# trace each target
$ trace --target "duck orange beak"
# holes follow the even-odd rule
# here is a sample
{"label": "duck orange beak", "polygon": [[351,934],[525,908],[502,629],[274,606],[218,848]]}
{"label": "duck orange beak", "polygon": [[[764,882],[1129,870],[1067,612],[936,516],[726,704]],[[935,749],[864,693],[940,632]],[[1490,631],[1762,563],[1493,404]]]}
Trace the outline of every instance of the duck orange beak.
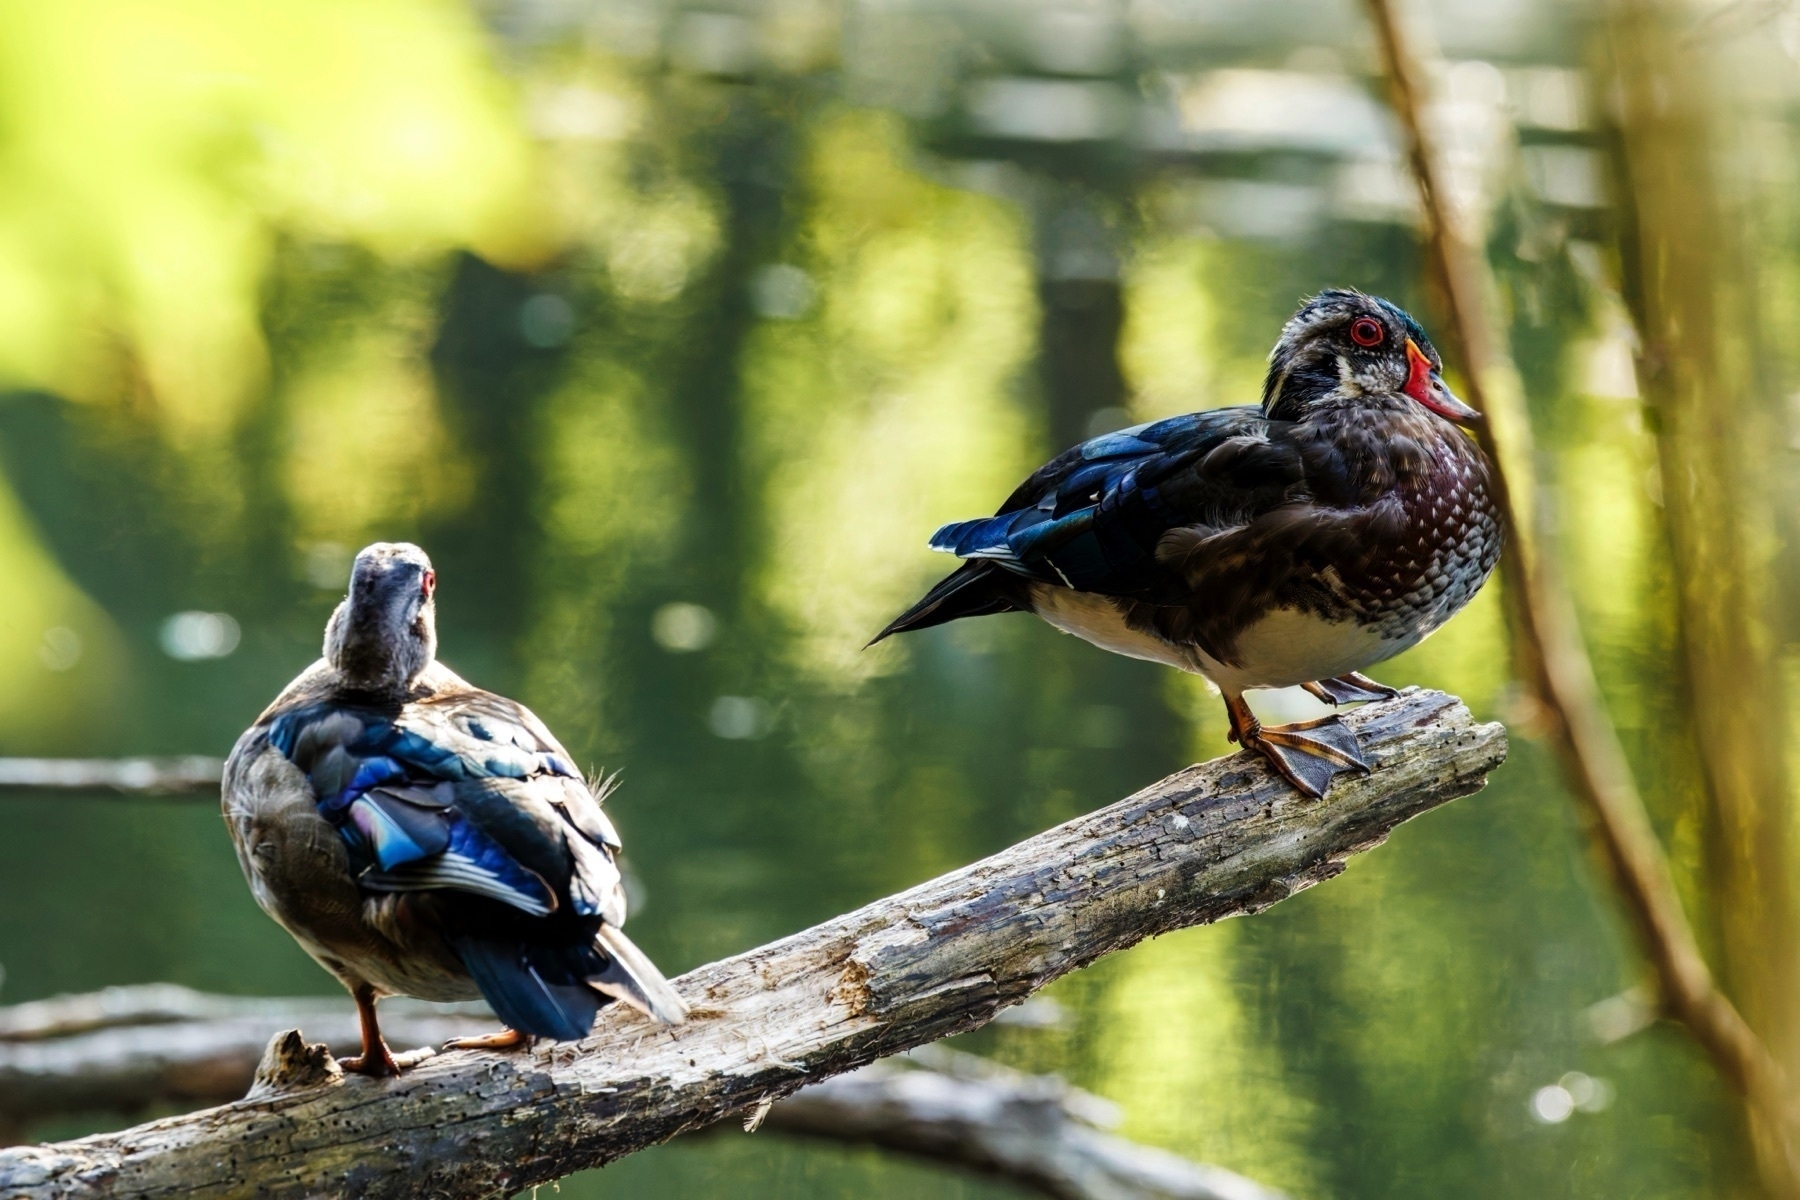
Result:
{"label": "duck orange beak", "polygon": [[1426,355],[1410,337],[1406,341],[1409,370],[1409,377],[1402,391],[1425,407],[1454,423],[1465,424],[1482,419],[1480,413],[1463,402],[1449,389]]}

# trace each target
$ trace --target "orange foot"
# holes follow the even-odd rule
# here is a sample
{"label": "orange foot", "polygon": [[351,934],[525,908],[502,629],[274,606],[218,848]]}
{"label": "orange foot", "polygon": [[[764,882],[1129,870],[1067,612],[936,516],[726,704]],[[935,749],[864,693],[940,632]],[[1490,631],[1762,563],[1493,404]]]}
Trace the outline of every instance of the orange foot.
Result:
{"label": "orange foot", "polygon": [[1323,797],[1333,778],[1348,771],[1366,772],[1371,768],[1362,757],[1355,734],[1334,716],[1285,726],[1257,727],[1242,731],[1239,739],[1245,747],[1259,751],[1279,773],[1303,794],[1316,799]]}
{"label": "orange foot", "polygon": [[373,1049],[357,1056],[338,1059],[339,1065],[345,1072],[361,1074],[373,1078],[383,1078],[397,1076],[402,1069],[384,1042],[377,1042]]}
{"label": "orange foot", "polygon": [[1230,739],[1261,754],[1277,772],[1305,796],[1322,798],[1335,776],[1351,771],[1367,772],[1370,768],[1363,756],[1355,733],[1336,716],[1272,727],[1263,727],[1240,694],[1224,696],[1230,720]]}
{"label": "orange foot", "polygon": [[1304,689],[1325,703],[1334,705],[1391,699],[1400,695],[1398,690],[1378,682],[1357,672],[1350,672],[1341,676],[1302,684]]}
{"label": "orange foot", "polygon": [[445,1050],[472,1049],[512,1049],[530,1042],[530,1036],[511,1028],[492,1034],[473,1037],[451,1039],[443,1044]]}

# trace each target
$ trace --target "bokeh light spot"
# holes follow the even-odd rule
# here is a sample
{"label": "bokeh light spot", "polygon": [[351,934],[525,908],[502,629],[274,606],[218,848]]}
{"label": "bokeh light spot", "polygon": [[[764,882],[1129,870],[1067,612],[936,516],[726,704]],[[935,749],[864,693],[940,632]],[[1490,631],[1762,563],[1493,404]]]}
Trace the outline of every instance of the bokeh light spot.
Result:
{"label": "bokeh light spot", "polygon": [[240,626],[229,614],[199,611],[184,611],[171,616],[162,624],[160,640],[164,652],[178,661],[197,661],[227,657],[236,649],[240,640]]}
{"label": "bokeh light spot", "polygon": [[773,713],[767,702],[757,697],[721,696],[714,701],[708,716],[708,726],[716,736],[729,740],[754,740],[765,736],[773,728]]}
{"label": "bokeh light spot", "polygon": [[774,320],[796,320],[806,315],[812,308],[815,297],[815,287],[809,275],[800,268],[785,264],[772,264],[759,269],[752,278],[750,289],[752,305],[759,315]]}
{"label": "bokeh light spot", "polygon": [[1575,1110],[1575,1101],[1568,1090],[1558,1083],[1537,1089],[1532,1095],[1530,1102],[1530,1111],[1533,1118],[1543,1124],[1559,1124],[1567,1120]]}
{"label": "bokeh light spot", "polygon": [[558,295],[546,293],[530,297],[520,306],[519,325],[521,334],[527,343],[538,348],[553,348],[566,344],[572,335],[575,324],[575,312],[568,300]]}
{"label": "bokeh light spot", "polygon": [[652,619],[651,628],[652,636],[659,646],[673,653],[687,653],[704,649],[713,642],[717,631],[717,620],[712,611],[702,605],[686,602],[672,602],[657,609]]}
{"label": "bokeh light spot", "polygon": [[38,658],[45,668],[54,672],[62,672],[72,669],[80,661],[83,651],[83,641],[77,632],[65,626],[55,626],[44,631],[38,650]]}

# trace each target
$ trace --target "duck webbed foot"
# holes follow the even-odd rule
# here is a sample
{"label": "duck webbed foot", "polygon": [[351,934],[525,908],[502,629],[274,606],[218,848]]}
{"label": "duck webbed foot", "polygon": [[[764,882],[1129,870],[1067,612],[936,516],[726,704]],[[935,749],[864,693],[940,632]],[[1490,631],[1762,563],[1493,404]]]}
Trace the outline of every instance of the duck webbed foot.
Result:
{"label": "duck webbed foot", "polygon": [[1300,792],[1315,799],[1322,798],[1335,776],[1353,771],[1369,771],[1355,734],[1336,715],[1277,727],[1263,727],[1241,697],[1225,697],[1232,724],[1230,739],[1263,755],[1275,769]]}
{"label": "duck webbed foot", "polygon": [[1400,694],[1398,690],[1382,684],[1358,672],[1350,672],[1338,677],[1301,684],[1305,690],[1323,702],[1334,705],[1396,698]]}
{"label": "duck webbed foot", "polygon": [[336,1060],[345,1072],[362,1074],[374,1078],[392,1077],[436,1055],[435,1047],[420,1047],[393,1055],[383,1042],[372,1059],[368,1053]]}
{"label": "duck webbed foot", "polygon": [[530,1035],[509,1028],[492,1034],[452,1039],[444,1043],[444,1050],[470,1049],[486,1049],[495,1050],[515,1048],[529,1043]]}
{"label": "duck webbed foot", "polygon": [[340,1067],[347,1073],[361,1074],[373,1078],[393,1077],[400,1073],[401,1065],[383,1043],[372,1054],[366,1051],[358,1055],[337,1060]]}
{"label": "duck webbed foot", "polygon": [[361,1028],[362,1053],[356,1056],[338,1059],[339,1066],[345,1071],[375,1078],[393,1077],[400,1073],[402,1065],[391,1053],[379,1030],[376,1012],[376,998],[373,988],[365,983],[352,988],[352,994],[357,1005]]}

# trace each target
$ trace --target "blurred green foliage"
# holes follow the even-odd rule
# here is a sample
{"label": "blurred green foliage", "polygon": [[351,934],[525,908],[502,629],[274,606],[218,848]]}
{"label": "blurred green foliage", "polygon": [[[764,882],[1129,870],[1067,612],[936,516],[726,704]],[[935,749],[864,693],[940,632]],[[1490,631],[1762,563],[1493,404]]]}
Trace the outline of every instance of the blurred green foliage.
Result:
{"label": "blurred green foliage", "polygon": [[[354,548],[374,537],[422,542],[440,568],[443,657],[471,679],[531,703],[586,765],[626,769],[614,810],[631,852],[635,937],[672,972],[754,945],[968,861],[1225,749],[1223,712],[1196,680],[1094,651],[1021,616],[984,620],[859,649],[945,565],[922,544],[937,523],[994,507],[1066,427],[1040,370],[1049,289],[1033,204],[947,166],[942,126],[857,98],[803,52],[779,73],[710,76],[572,41],[500,42],[460,5],[413,0],[237,6],[185,0],[6,6],[0,113],[0,600],[0,753],[222,752],[312,655]],[[1379,672],[1385,680],[1446,688],[1516,725],[1513,757],[1486,792],[1405,828],[1339,880],[1250,921],[1162,938],[1058,984],[1066,1028],[983,1030],[966,1043],[1023,1068],[1058,1071],[1123,1106],[1126,1133],[1309,1197],[1708,1197],[1745,1194],[1752,1178],[1733,1106],[1690,1044],[1662,1027],[1602,1045],[1585,1011],[1638,981],[1633,951],[1508,675],[1503,612],[1493,586],[1440,636]],[[1706,904],[1679,689],[1650,438],[1637,400],[1593,384],[1592,360],[1617,342],[1605,291],[1542,240],[1529,210],[1501,208],[1493,242],[1576,588],[1607,691],[1698,909]],[[6,1001],[155,978],[243,993],[331,992],[335,985],[253,906],[209,805],[80,797],[0,799],[0,956]],[[1100,157],[1056,168],[1093,184],[1120,254],[1118,365],[1132,419],[1255,399],[1266,346],[1303,292],[1347,283],[1426,310],[1405,228],[1332,219],[1288,239],[1231,237],[1170,216],[1172,180]],[[561,1185],[574,1196],[902,1197],[1001,1193],[886,1158],[725,1133],[659,1149]],[[230,613],[243,637],[228,657],[183,661],[165,650],[165,621],[179,611]],[[1532,1097],[1573,1070],[1604,1080],[1598,1100],[1558,1123],[1533,1119]]]}

